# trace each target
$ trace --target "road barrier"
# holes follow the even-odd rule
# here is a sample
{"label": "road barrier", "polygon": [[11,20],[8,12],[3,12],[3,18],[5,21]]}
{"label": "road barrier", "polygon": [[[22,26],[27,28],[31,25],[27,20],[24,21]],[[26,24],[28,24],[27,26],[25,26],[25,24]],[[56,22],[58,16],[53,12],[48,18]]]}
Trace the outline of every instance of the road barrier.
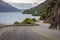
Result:
{"label": "road barrier", "polygon": [[35,25],[29,24],[25,24],[27,25],[21,24],[18,24],[14,25],[6,25],[0,26],[0,27],[4,27],[15,26],[39,26],[39,24],[33,24]]}

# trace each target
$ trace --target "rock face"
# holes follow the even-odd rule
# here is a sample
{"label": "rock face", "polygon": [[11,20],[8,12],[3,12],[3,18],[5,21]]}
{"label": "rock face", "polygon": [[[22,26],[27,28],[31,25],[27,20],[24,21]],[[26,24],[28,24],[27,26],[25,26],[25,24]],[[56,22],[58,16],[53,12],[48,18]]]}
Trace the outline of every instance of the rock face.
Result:
{"label": "rock face", "polygon": [[47,11],[46,12],[46,16],[44,22],[47,23],[51,23],[50,29],[51,28],[60,29],[60,0],[53,0],[49,3],[48,4]]}
{"label": "rock face", "polygon": [[0,1],[0,12],[17,12],[22,11],[13,7],[7,3],[6,3],[1,0]]}

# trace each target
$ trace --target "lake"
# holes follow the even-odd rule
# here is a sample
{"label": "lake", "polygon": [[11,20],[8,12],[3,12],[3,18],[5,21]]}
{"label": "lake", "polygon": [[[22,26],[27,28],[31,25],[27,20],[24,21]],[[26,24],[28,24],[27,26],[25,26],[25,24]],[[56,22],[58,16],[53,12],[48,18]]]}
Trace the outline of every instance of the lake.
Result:
{"label": "lake", "polygon": [[0,23],[7,24],[7,25],[12,24],[16,21],[21,22],[25,19],[28,18],[35,18],[37,21],[39,18],[39,16],[32,16],[32,14],[22,14],[22,12],[0,12]]}

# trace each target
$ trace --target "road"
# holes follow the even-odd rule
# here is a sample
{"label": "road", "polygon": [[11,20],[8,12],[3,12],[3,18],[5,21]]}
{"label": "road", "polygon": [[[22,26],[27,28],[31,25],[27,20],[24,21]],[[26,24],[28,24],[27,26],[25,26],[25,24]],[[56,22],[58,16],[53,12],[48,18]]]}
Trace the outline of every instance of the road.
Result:
{"label": "road", "polygon": [[39,26],[13,26],[9,27],[11,26],[7,27],[0,28],[0,40],[60,40],[60,30],[50,29],[47,28],[51,25],[50,24],[46,24],[42,22],[44,21],[39,21],[37,24],[41,25]]}
{"label": "road", "polygon": [[38,34],[44,36],[53,40],[60,40],[60,30],[56,29],[49,29],[50,25],[50,24],[43,23],[43,21],[40,21],[36,23],[41,25],[33,28],[32,29],[33,31]]}
{"label": "road", "polygon": [[[43,36],[41,36],[37,34],[30,29],[33,27],[5,27],[7,28],[3,28],[0,30],[3,34],[0,35],[0,40],[50,40],[50,39]],[[3,31],[5,32],[2,32]]]}

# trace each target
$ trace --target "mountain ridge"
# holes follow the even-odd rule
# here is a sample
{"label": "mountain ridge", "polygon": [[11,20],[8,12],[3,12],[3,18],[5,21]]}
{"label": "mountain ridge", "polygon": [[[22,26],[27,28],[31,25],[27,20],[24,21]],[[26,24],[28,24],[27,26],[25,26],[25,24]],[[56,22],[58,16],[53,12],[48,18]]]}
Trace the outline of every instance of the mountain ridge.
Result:
{"label": "mountain ridge", "polygon": [[[37,6],[30,9],[28,9],[23,12],[24,14],[28,14],[37,15],[38,16],[39,15],[40,17],[40,12],[44,11],[45,13],[47,2],[49,1],[46,1],[38,5]],[[37,14],[35,14],[35,11],[37,11]],[[40,9],[43,8],[45,10]],[[30,12],[30,13],[29,14],[29,12]]]}
{"label": "mountain ridge", "polygon": [[12,6],[7,3],[3,2],[5,1],[0,0],[0,12],[18,12],[22,11]]}

